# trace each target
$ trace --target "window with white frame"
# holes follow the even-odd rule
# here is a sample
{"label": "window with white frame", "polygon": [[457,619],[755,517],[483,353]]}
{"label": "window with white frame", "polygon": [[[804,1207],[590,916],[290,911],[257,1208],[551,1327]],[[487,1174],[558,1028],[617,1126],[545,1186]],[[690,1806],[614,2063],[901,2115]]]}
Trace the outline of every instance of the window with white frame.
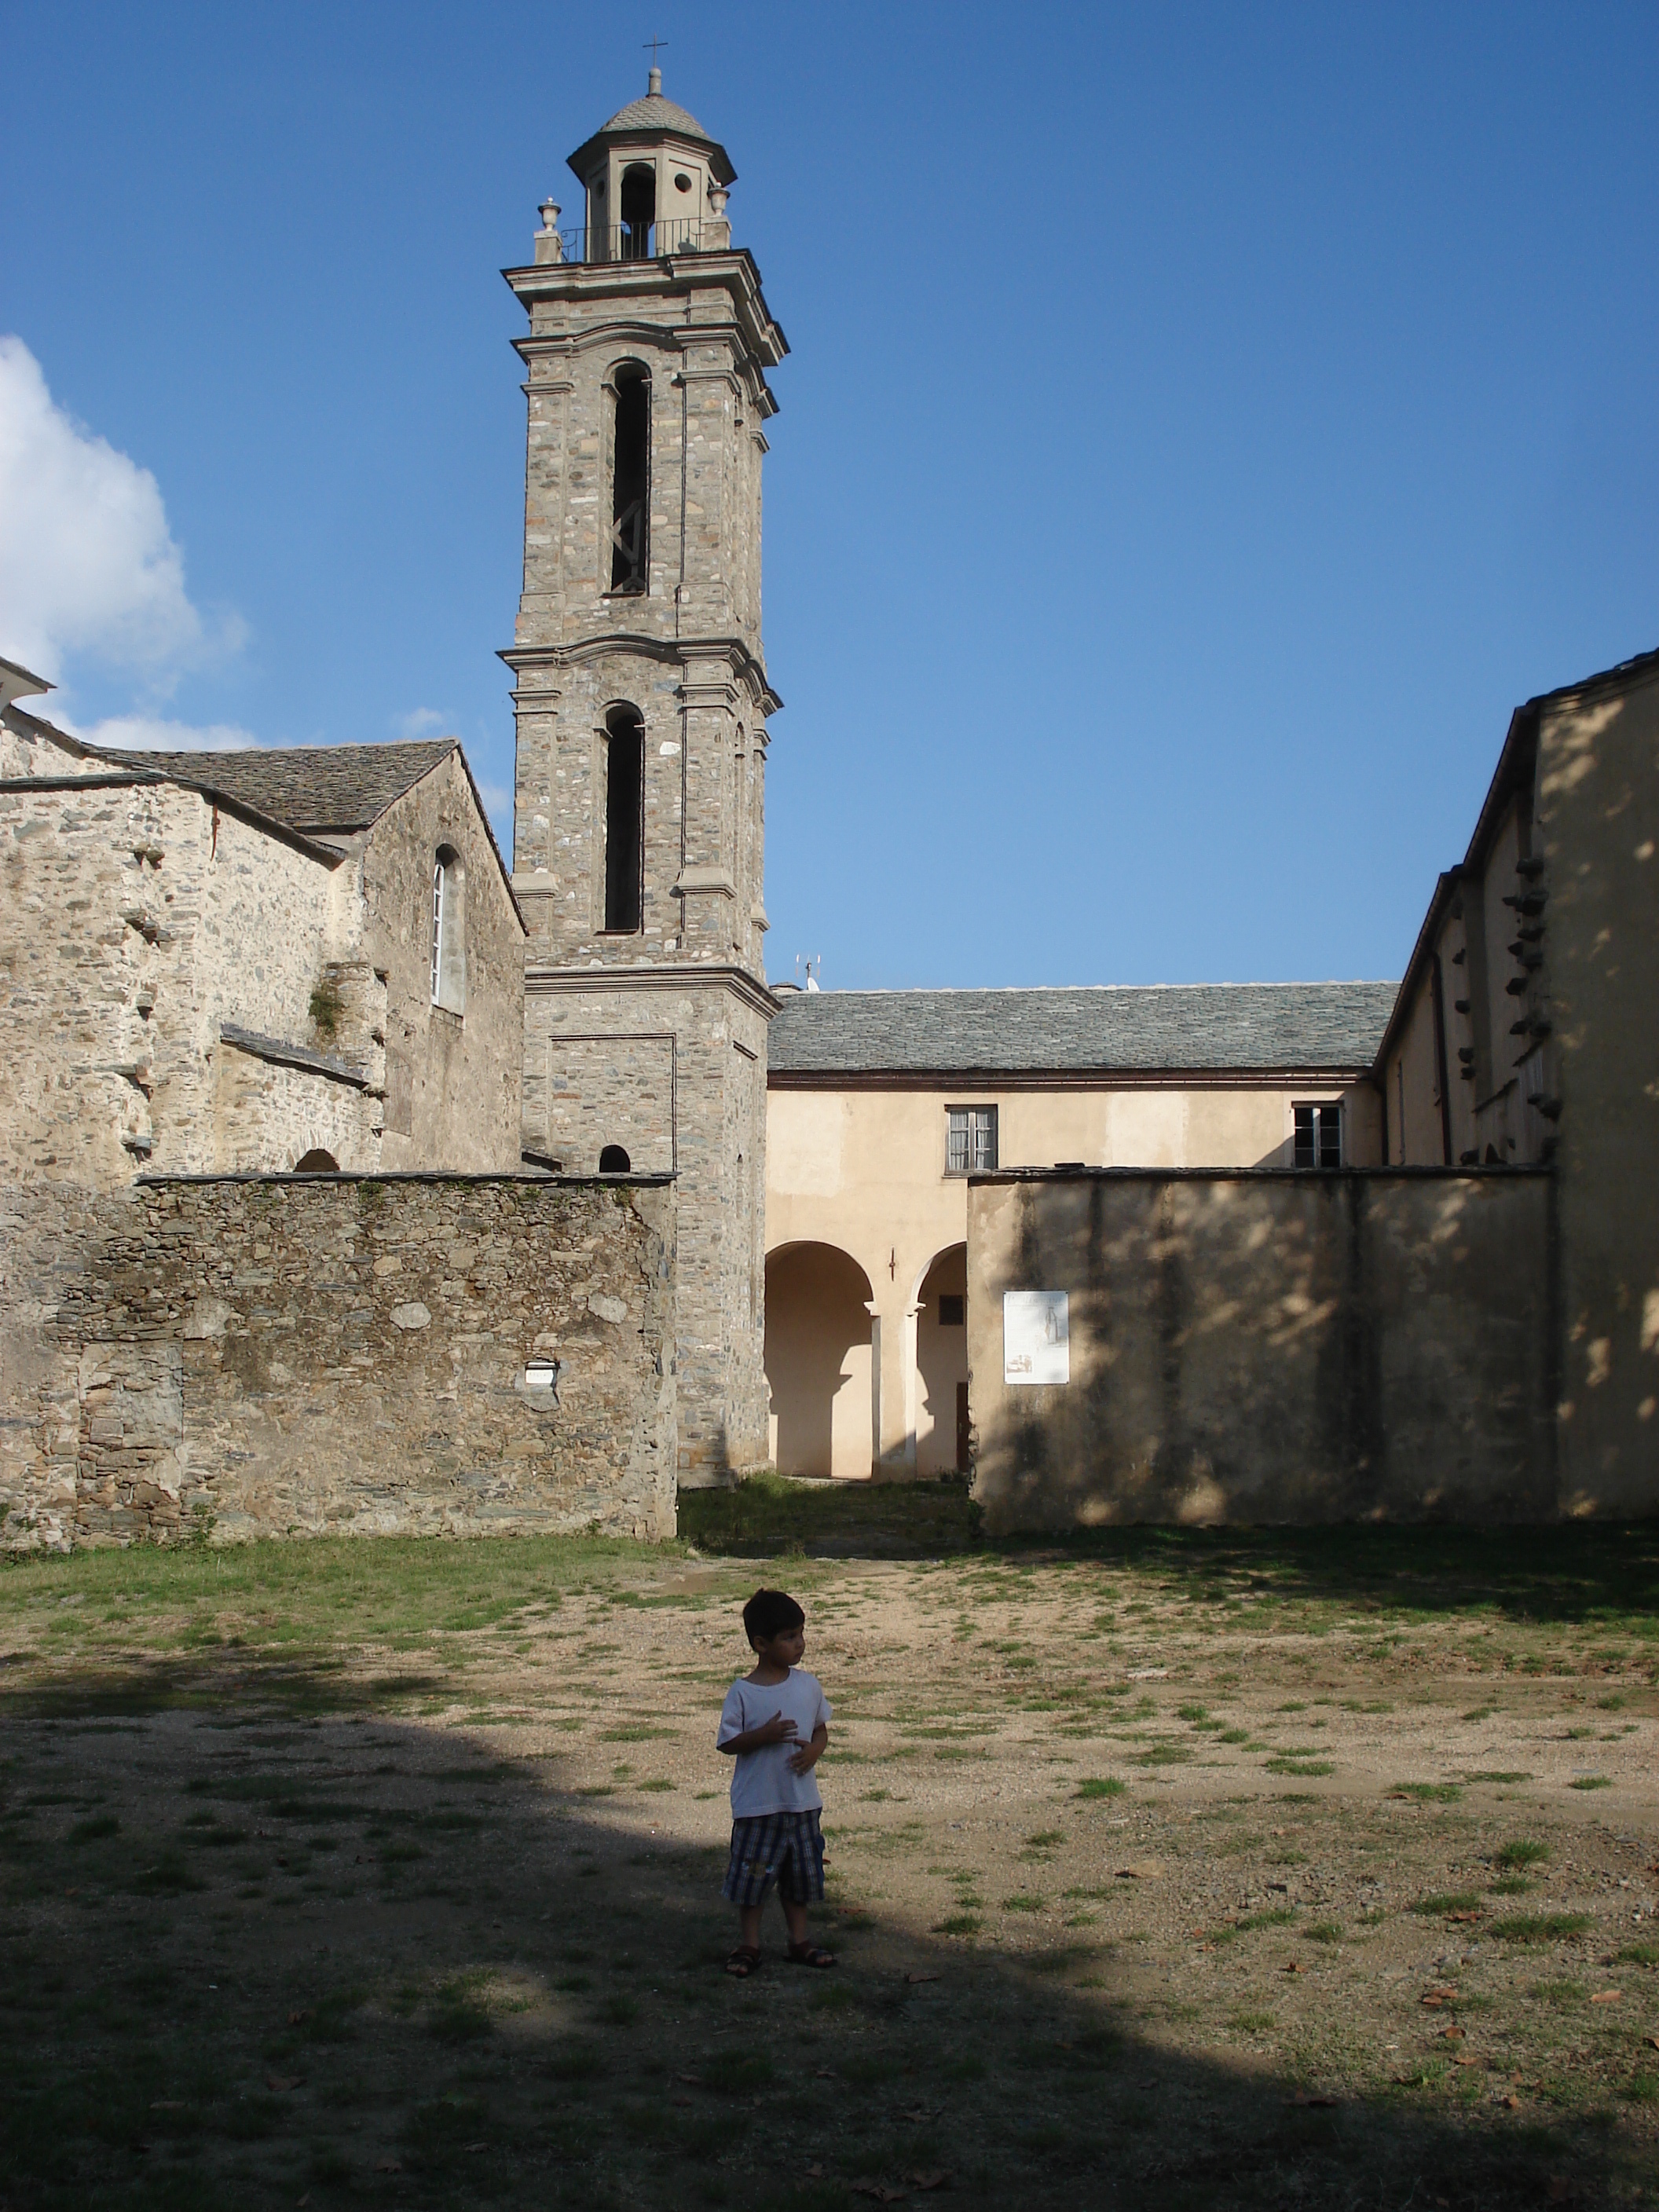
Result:
{"label": "window with white frame", "polygon": [[946,1108],[946,1175],[959,1176],[994,1171],[998,1164],[998,1109],[994,1106]]}
{"label": "window with white frame", "polygon": [[1294,1166],[1297,1170],[1336,1170],[1343,1165],[1340,1103],[1294,1105]]}
{"label": "window with white frame", "polygon": [[431,997],[433,1004],[459,1015],[464,1012],[465,993],[464,867],[453,848],[440,847],[434,857],[432,883],[431,949]]}

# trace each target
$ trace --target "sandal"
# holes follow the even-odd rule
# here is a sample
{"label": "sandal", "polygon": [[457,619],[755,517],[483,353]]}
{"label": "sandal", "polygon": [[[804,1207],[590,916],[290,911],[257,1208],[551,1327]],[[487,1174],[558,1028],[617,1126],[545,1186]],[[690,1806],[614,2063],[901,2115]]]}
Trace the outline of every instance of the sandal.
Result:
{"label": "sandal", "polygon": [[799,1944],[789,1943],[786,1955],[791,1963],[822,1969],[832,1968],[836,1963],[834,1954],[808,1942]]}
{"label": "sandal", "polygon": [[762,1963],[761,1953],[757,1948],[740,1945],[731,1953],[726,1962],[725,1972],[737,1978],[746,1978],[758,1971]]}

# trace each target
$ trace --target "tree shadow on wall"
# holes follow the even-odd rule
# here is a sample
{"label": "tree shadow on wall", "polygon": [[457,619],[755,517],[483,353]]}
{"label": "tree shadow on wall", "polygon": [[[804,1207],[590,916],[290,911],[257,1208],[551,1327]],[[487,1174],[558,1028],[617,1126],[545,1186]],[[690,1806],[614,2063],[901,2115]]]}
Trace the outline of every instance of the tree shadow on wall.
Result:
{"label": "tree shadow on wall", "polygon": [[1109,1948],[1006,1951],[902,1932],[871,1908],[834,1914],[835,1973],[814,1976],[776,1965],[747,1984],[722,1977],[732,1916],[719,1901],[725,1813],[633,1775],[590,1791],[560,1785],[557,1757],[508,1760],[464,1726],[385,1717],[374,1687],[305,1666],[235,1665],[217,1656],[65,1680],[53,1695],[12,1698],[2,1844],[8,1894],[0,2161],[11,2207],[708,2205],[842,2212],[881,2191],[1003,2205],[1480,2207],[1599,2203],[1641,2172],[1620,2130],[1589,2113],[1548,2128],[1383,2095],[1326,2103],[1271,2066],[1170,2052]]}

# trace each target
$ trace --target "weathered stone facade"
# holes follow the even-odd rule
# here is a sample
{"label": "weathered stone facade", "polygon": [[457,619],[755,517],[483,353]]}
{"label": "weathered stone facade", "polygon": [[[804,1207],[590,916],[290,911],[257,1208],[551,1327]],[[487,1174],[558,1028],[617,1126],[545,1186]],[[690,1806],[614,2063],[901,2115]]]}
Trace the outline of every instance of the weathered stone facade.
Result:
{"label": "weathered stone facade", "polygon": [[[731,166],[690,118],[655,94],[633,106],[572,159],[589,192],[588,258],[567,260],[559,233],[544,229],[534,264],[505,272],[531,320],[519,347],[529,375],[524,588],[513,648],[518,734],[514,887],[526,913],[525,1143],[586,1173],[616,1145],[635,1167],[672,1165],[678,1179],[681,1480],[694,1482],[765,1460],[768,1422],[761,1363],[766,1024],[776,1007],[764,984],[763,829],[767,715],[779,705],[766,679],[760,629],[760,482],[764,422],[775,409],[765,377],[787,350],[747,252],[732,250],[720,189]],[[644,167],[695,211],[681,253],[654,240],[654,258],[611,258],[594,208]],[[606,763],[618,715],[641,745],[636,908],[623,925],[606,902],[615,874]],[[618,583],[617,420],[629,404],[643,425],[642,507],[626,528],[640,566]]]}
{"label": "weathered stone facade", "polygon": [[[61,783],[43,778],[0,785],[0,1049],[5,1062],[6,1113],[0,1116],[0,1163],[9,1181],[64,1180],[114,1188],[153,1159],[185,1173],[216,1166],[216,1060],[222,1021],[241,1025],[252,1035],[313,1038],[307,1000],[347,932],[340,860],[305,842],[272,836],[175,783],[114,769]],[[371,1090],[312,1079],[345,1166],[374,1164],[380,1104]],[[306,1145],[259,1163],[290,1168]],[[263,1110],[246,1125],[266,1141],[270,1121]]]}
{"label": "weathered stone facade", "polygon": [[[113,1189],[144,1167],[180,1173],[288,1170],[316,1151],[346,1170],[511,1170],[520,1164],[523,927],[459,748],[451,744],[400,749],[387,802],[369,820],[296,828],[235,796],[244,782],[321,805],[306,756],[100,756],[11,706],[0,726],[0,1173]],[[465,989],[457,1007],[434,1004],[431,981],[434,855],[450,855],[451,919]],[[342,757],[393,749],[319,750],[325,771]]]}
{"label": "weathered stone facade", "polygon": [[[647,1181],[580,1184],[525,1177],[149,1179],[108,1194],[45,1182],[0,1194],[0,1543],[11,1549],[168,1539],[195,1529],[220,1541],[258,1535],[599,1529],[649,1539],[673,1533],[676,1443],[672,1188]],[[535,1375],[536,1364],[557,1364],[549,1389]]]}

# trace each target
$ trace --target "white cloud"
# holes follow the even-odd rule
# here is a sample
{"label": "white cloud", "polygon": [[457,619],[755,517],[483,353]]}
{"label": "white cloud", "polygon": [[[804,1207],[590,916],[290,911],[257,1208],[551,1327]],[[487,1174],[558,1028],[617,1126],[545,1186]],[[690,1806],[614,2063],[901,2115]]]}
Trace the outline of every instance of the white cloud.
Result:
{"label": "white cloud", "polygon": [[169,531],[160,488],[153,475],[78,422],[53,400],[39,363],[20,337],[0,336],[0,653],[56,682],[68,655],[81,652],[140,674],[150,685],[164,685],[182,669],[241,643],[245,628],[235,616],[207,621],[186,594],[182,556]]}
{"label": "white cloud", "polygon": [[134,714],[107,718],[90,726],[77,726],[59,716],[58,724],[85,744],[120,749],[185,751],[245,750],[262,743],[252,732],[239,726],[224,724],[199,726],[161,718]]}
{"label": "white cloud", "polygon": [[444,731],[448,719],[441,712],[428,708],[422,708],[394,719],[393,725],[400,739],[406,741],[418,740],[432,733]]}

